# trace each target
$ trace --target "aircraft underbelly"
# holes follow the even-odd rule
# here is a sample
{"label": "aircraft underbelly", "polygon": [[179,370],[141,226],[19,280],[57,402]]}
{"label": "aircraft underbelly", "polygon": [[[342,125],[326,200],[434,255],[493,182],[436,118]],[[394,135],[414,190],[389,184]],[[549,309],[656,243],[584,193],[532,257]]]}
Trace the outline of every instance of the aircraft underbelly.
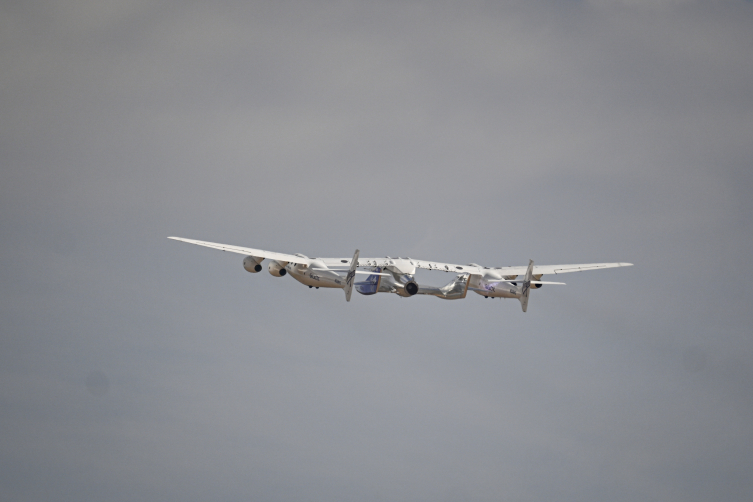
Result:
{"label": "aircraft underbelly", "polygon": [[472,275],[470,281],[470,288],[478,294],[486,297],[501,298],[518,298],[520,295],[520,288],[517,286],[507,282],[496,281],[494,280],[489,281],[478,275]]}
{"label": "aircraft underbelly", "polygon": [[337,288],[343,288],[345,282],[343,278],[333,272],[305,270],[306,269],[300,271],[292,270],[290,271],[290,275],[296,280],[304,285],[316,287]]}
{"label": "aircraft underbelly", "polygon": [[498,298],[517,298],[521,295],[517,292],[517,288],[507,283],[501,283],[497,284],[488,284],[480,290],[475,290],[476,293],[480,295]]}

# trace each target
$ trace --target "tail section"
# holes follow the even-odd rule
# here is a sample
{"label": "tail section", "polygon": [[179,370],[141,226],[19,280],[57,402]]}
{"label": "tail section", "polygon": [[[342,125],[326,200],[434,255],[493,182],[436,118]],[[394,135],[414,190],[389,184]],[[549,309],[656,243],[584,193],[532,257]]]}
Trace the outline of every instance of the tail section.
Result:
{"label": "tail section", "polygon": [[347,302],[349,302],[351,298],[356,272],[356,268],[358,264],[358,259],[360,251],[357,249],[354,254],[345,282],[344,290]]}
{"label": "tail section", "polygon": [[382,275],[381,272],[382,271],[381,267],[373,267],[371,271],[375,273],[370,275],[363,281],[359,282],[354,285],[357,292],[363,295],[371,295],[376,294],[379,290]]}
{"label": "tail section", "polygon": [[534,264],[533,260],[529,260],[529,264],[526,272],[522,286],[522,290],[521,295],[519,298],[524,314],[527,310],[528,302],[529,298],[531,282],[533,274],[533,268]]}

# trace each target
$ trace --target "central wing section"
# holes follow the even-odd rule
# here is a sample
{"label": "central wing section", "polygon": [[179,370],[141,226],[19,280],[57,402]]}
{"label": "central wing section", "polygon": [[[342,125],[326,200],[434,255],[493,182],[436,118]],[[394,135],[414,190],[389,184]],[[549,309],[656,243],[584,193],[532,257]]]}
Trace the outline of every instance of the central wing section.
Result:
{"label": "central wing section", "polygon": [[[462,265],[407,258],[397,258],[385,257],[383,258],[359,258],[358,267],[380,267],[415,268],[438,271],[457,273],[484,274],[493,270],[504,276],[525,274],[528,266],[486,267],[475,264]],[[533,275],[550,274],[559,274],[602,269],[632,266],[632,263],[616,262],[610,263],[573,264],[553,265],[534,265]],[[342,258],[327,258],[322,259],[327,266],[342,266],[350,263],[350,259]]]}
{"label": "central wing section", "polygon": [[[414,273],[416,268],[458,273],[466,272],[471,273],[479,273],[484,267],[472,264],[470,265],[461,265],[451,264],[408,258],[397,258],[386,257],[382,258],[359,258],[358,263],[358,267],[378,267],[382,268],[391,267],[398,269],[407,273]],[[325,258],[323,260],[327,266],[340,266],[351,262],[344,258]]]}

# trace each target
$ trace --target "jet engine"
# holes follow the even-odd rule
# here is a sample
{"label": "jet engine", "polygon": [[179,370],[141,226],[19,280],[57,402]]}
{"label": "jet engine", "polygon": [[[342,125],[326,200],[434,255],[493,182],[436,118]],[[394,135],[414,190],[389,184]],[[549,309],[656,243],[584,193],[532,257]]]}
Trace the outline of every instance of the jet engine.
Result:
{"label": "jet engine", "polygon": [[[540,280],[543,275],[544,274],[538,274],[533,276],[532,275],[533,280],[538,281]],[[531,289],[538,289],[544,286],[541,284],[531,284]],[[504,276],[504,279],[510,280],[511,279],[515,279],[519,276],[515,275],[507,275],[509,276]],[[517,286],[518,282],[522,282],[522,280],[518,281],[512,282],[510,284]]]}
{"label": "jet engine", "polygon": [[406,284],[405,285],[405,291],[411,296],[415,295],[418,291],[419,287],[416,282],[410,282]]}
{"label": "jet engine", "polygon": [[[531,284],[531,289],[539,289],[543,287],[543,284]],[[540,281],[543,274],[532,275],[533,280],[538,281]]]}
{"label": "jet engine", "polygon": [[251,256],[246,256],[243,261],[243,266],[245,270],[251,273],[259,273],[262,269],[261,262],[264,258],[260,258]]}
{"label": "jet engine", "polygon": [[412,296],[418,293],[419,287],[414,278],[410,274],[405,274],[399,278],[399,282],[404,286],[401,290],[398,290],[398,294],[401,296],[408,297]]}
{"label": "jet engine", "polygon": [[269,263],[268,269],[271,275],[278,277],[282,277],[286,275],[287,271],[285,268],[288,262],[280,262],[273,260]]}

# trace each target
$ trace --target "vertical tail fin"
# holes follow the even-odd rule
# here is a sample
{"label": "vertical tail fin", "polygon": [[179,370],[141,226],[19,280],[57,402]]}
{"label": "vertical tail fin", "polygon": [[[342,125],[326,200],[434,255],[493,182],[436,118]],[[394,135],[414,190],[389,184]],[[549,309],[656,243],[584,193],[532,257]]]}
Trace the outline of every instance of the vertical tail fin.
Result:
{"label": "vertical tail fin", "polygon": [[529,264],[526,272],[522,286],[522,290],[521,295],[519,298],[524,314],[527,311],[531,282],[533,274],[533,268],[534,264],[533,260],[529,260]]}
{"label": "vertical tail fin", "polygon": [[347,302],[349,302],[351,298],[356,272],[356,268],[358,264],[358,259],[360,251],[357,249],[354,254],[350,266],[345,282],[344,290]]}

